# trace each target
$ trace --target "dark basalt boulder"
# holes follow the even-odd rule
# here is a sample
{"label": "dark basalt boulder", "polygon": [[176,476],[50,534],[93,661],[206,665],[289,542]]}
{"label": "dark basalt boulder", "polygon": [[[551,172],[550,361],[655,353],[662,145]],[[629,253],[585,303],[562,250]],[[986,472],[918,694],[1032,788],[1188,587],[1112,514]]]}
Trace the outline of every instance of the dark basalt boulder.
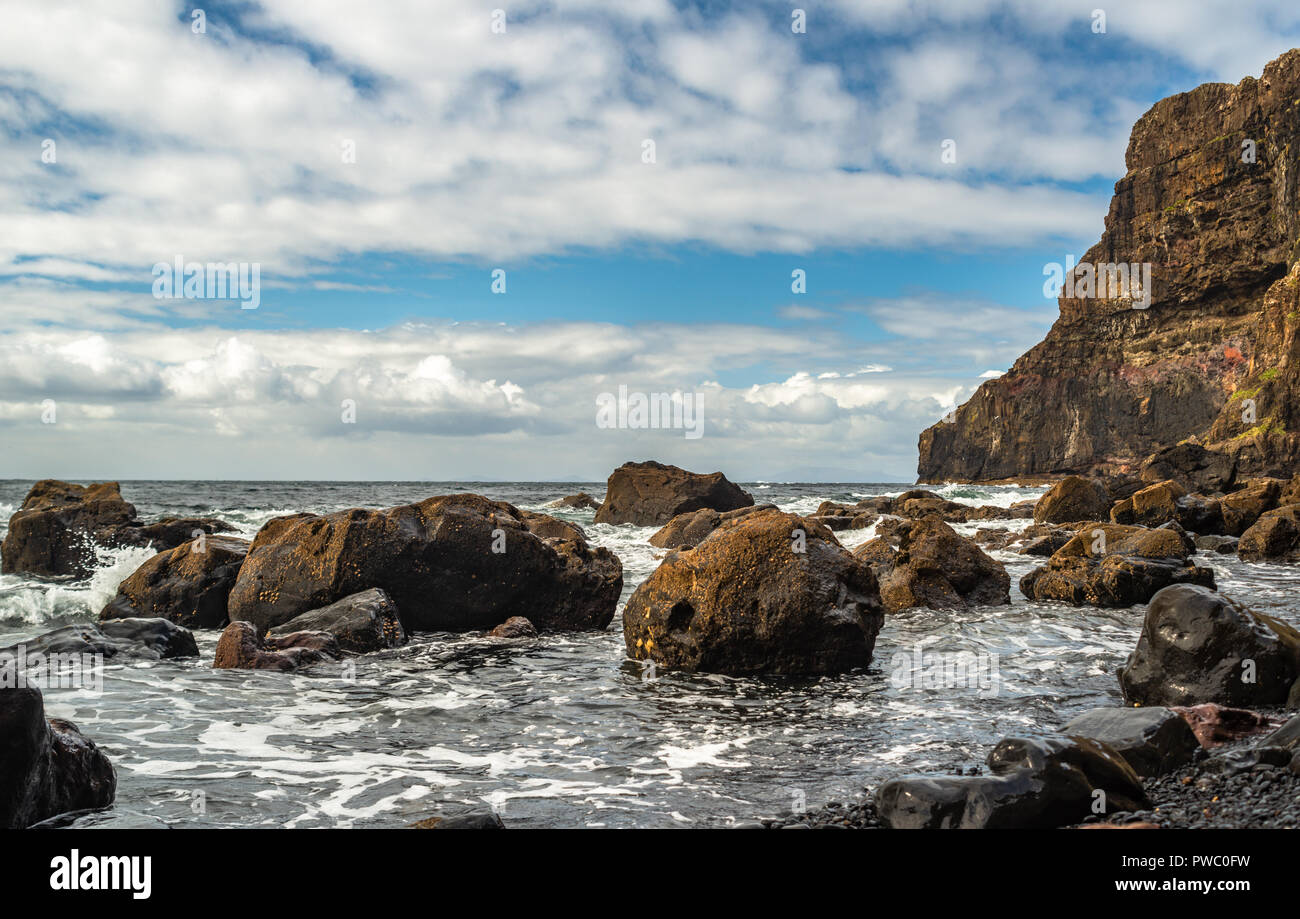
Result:
{"label": "dark basalt boulder", "polygon": [[567,496],[550,503],[546,506],[560,508],[590,509],[595,510],[600,507],[600,502],[596,501],[592,496],[584,492],[580,492],[576,494]]}
{"label": "dark basalt boulder", "polygon": [[326,632],[295,632],[277,637],[262,636],[254,626],[247,622],[238,621],[229,623],[218,641],[213,664],[213,669],[251,669],[290,672],[327,661],[341,658],[342,650],[336,637]]}
{"label": "dark basalt boulder", "polygon": [[624,463],[608,477],[606,498],[594,517],[594,523],[620,524],[629,523],[639,526],[661,526],[677,515],[704,508],[722,512],[754,505],[753,498],[719,472],[700,474],[652,461]]}
{"label": "dark basalt boulder", "polygon": [[134,506],[122,500],[118,483],[112,482],[81,486],[54,480],[43,480],[32,487],[19,510],[11,517],[5,538],[0,547],[0,573],[23,574],[45,577],[88,577],[97,565],[95,547],[152,546],[160,550],[170,549],[192,538],[195,530],[211,533],[231,530],[224,522],[208,518],[170,518],[151,524],[140,523]]}
{"label": "dark basalt boulder", "polygon": [[[760,510],[776,509],[773,504],[763,504],[720,513],[708,507],[676,516],[648,539],[650,545],[660,548],[679,548],[695,545],[724,522]],[[842,528],[848,529],[851,519],[844,516],[844,524]],[[829,519],[816,518],[829,526]]]}
{"label": "dark basalt boulder", "polygon": [[1188,561],[1195,543],[1177,526],[1152,529],[1098,523],[1082,525],[1074,536],[1050,557],[1046,566],[1036,568],[1021,578],[1019,589],[1029,599],[1063,601],[1071,604],[1118,608],[1146,602],[1161,589],[1172,584],[1190,583],[1214,587],[1213,570]]}
{"label": "dark basalt boulder", "polygon": [[223,628],[227,623],[227,600],[250,546],[247,540],[223,536],[212,536],[192,540],[155,556],[147,561],[119,585],[117,594],[100,613],[100,620],[146,617],[160,617],[189,628]]}
{"label": "dark basalt boulder", "polygon": [[87,623],[62,627],[1,650],[0,654],[16,655],[21,648],[29,658],[35,655],[102,655],[105,660],[152,660],[197,657],[199,652],[192,632],[165,619],[153,617],[116,619],[95,624]]}
{"label": "dark basalt boulder", "polygon": [[296,632],[322,632],[334,636],[341,650],[346,652],[363,653],[397,647],[407,642],[407,636],[401,624],[397,607],[384,591],[376,588],[351,595],[325,607],[305,613],[268,631],[268,637],[275,639],[286,638]]}
{"label": "dark basalt boulder", "polygon": [[489,631],[488,636],[493,638],[512,639],[532,639],[538,637],[538,632],[534,625],[526,617],[514,616]]}
{"label": "dark basalt boulder", "polygon": [[871,570],[842,548],[830,531],[807,518],[775,511],[760,511],[725,522],[694,548],[673,551],[629,599],[623,615],[625,641],[629,657],[672,669],[733,674],[828,674],[868,666],[883,616],[877,585]]}
{"label": "dark basalt boulder", "polygon": [[618,559],[604,547],[593,548],[562,526],[558,530],[571,538],[545,536],[554,518],[520,511],[511,505],[470,494],[457,494],[385,510],[349,510],[323,516],[301,514],[269,521],[256,536],[228,601],[230,620],[251,622],[264,632],[305,613],[374,587],[384,590],[397,606],[405,630],[456,631],[490,629],[514,615],[524,615],[542,630],[604,629],[612,619],[622,587],[622,566]]}
{"label": "dark basalt boulder", "polygon": [[1055,484],[1039,498],[1034,508],[1033,517],[1036,523],[1066,523],[1104,518],[1109,512],[1111,505],[1110,494],[1101,482],[1079,476],[1067,476]]}
{"label": "dark basalt boulder", "polygon": [[1100,708],[1091,710],[1072,719],[1062,730],[1065,735],[1088,738],[1107,744],[1124,758],[1140,777],[1150,777],[1163,775],[1191,761],[1200,744],[1188,722],[1177,712],[1165,707],[1153,706],[1133,708]]}
{"label": "dark basalt boulder", "polygon": [[1150,806],[1137,775],[1123,757],[1104,743],[1080,737],[1056,737],[1048,738],[1006,738],[989,753],[988,763],[992,776],[908,776],[884,782],[874,795],[877,812],[883,824],[895,829],[1050,828],[1076,824],[1095,814],[1140,810]]}
{"label": "dark basalt boulder", "polygon": [[1292,686],[1300,675],[1300,634],[1285,623],[1250,610],[1211,590],[1191,585],[1176,585],[1163,589],[1150,601],[1137,647],[1118,676],[1126,701],[1143,705],[1192,705],[1208,701],[1231,706],[1264,706],[1285,704]]}
{"label": "dark basalt boulder", "polygon": [[1264,561],[1289,563],[1300,561],[1300,504],[1293,504],[1265,512],[1242,534],[1237,546],[1237,555],[1244,561],[1260,562]]}
{"label": "dark basalt boulder", "polygon": [[0,691],[0,829],[22,829],[64,813],[108,807],[114,801],[117,777],[107,756],[72,723],[59,719],[46,719],[41,692],[32,688],[8,688]]}
{"label": "dark basalt boulder", "polygon": [[[897,529],[894,539],[879,537],[855,549],[853,557],[871,566],[878,582],[881,599],[887,613],[917,607],[964,610],[972,607],[1010,604],[1010,579],[1002,565],[982,551],[973,541],[959,535],[941,519],[932,516],[905,523]],[[895,540],[898,546],[895,552],[891,545]]]}

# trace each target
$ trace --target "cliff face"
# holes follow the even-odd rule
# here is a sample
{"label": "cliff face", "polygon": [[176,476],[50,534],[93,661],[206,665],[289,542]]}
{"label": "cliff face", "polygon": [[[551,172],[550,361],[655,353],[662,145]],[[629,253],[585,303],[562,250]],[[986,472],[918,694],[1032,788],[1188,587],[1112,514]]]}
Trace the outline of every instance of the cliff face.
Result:
{"label": "cliff face", "polygon": [[[1060,315],[1044,340],[1017,360],[1005,376],[984,383],[951,420],[937,424],[920,434],[919,481],[986,480],[1037,474],[1129,472],[1155,450],[1189,440],[1234,455],[1241,473],[1289,473],[1300,454],[1300,359],[1295,338],[1300,317],[1295,266],[1300,251],[1300,55],[1298,48],[1267,65],[1261,79],[1247,78],[1237,85],[1209,84],[1160,101],[1135,124],[1126,153],[1127,174],[1117,182],[1101,240],[1078,260],[1086,264],[1150,263],[1150,301],[1144,310],[1119,297],[1059,298]],[[1256,162],[1243,162],[1243,141],[1254,141]]]}

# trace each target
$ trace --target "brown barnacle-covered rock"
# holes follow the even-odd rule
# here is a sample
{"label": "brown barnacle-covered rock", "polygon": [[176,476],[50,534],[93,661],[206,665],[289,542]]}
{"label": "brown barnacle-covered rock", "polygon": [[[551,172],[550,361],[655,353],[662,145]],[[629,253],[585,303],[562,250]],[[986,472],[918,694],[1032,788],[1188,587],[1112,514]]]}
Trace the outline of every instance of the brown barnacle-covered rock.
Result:
{"label": "brown barnacle-covered rock", "polygon": [[1041,524],[1056,524],[1099,519],[1108,513],[1111,505],[1110,494],[1100,481],[1079,476],[1067,476],[1055,484],[1037,500],[1033,513],[1034,522]]}
{"label": "brown barnacle-covered rock", "polygon": [[203,536],[156,555],[147,561],[120,584],[116,595],[101,611],[100,620],[145,617],[159,617],[189,628],[223,628],[227,623],[227,600],[251,544],[246,540],[225,536]]}
{"label": "brown barnacle-covered rock", "polygon": [[670,669],[731,674],[830,674],[868,666],[883,617],[877,585],[869,567],[859,562],[838,543],[831,531],[808,518],[769,509],[727,521],[692,548],[673,551],[629,599],[623,615],[625,643],[629,657]]}
{"label": "brown barnacle-covered rock", "polygon": [[1172,584],[1197,584],[1212,588],[1214,584],[1213,570],[1189,561],[1195,546],[1189,536],[1174,524],[1154,529],[1113,524],[1091,523],[1080,526],[1075,535],[1049,558],[1047,565],[1035,569],[1022,577],[1019,588],[1030,599],[1063,601],[1077,606],[1124,607],[1147,602],[1159,590]]}
{"label": "brown barnacle-covered rock", "polygon": [[622,587],[622,563],[605,548],[589,546],[575,526],[473,494],[455,494],[384,510],[355,509],[324,515],[302,514],[270,520],[257,535],[228,600],[231,621],[248,621],[263,631],[362,591],[378,587],[393,599],[405,630],[462,631],[489,629],[515,615],[527,616],[541,630],[604,629],[612,620]]}
{"label": "brown barnacle-covered rock", "polygon": [[[774,505],[764,504],[723,512],[705,508],[677,515],[648,539],[650,545],[660,548],[678,548],[695,545],[724,522],[760,510],[774,509]],[[820,520],[829,526],[829,519],[841,520],[845,523],[841,526],[830,526],[831,529],[848,529],[855,518],[837,516]]]}
{"label": "brown barnacle-covered rock", "polygon": [[520,616],[514,616],[493,628],[488,633],[488,637],[504,639],[532,639],[538,637],[538,631],[528,618]]}
{"label": "brown barnacle-covered rock", "polygon": [[690,472],[675,466],[647,461],[625,463],[608,476],[606,497],[594,518],[595,523],[618,524],[630,523],[639,526],[662,526],[678,515],[703,508],[722,512],[754,505],[753,497],[730,481],[720,472],[705,474]]}
{"label": "brown barnacle-covered rock", "polygon": [[560,508],[583,509],[590,509],[594,510],[599,508],[600,502],[584,491],[549,502],[547,506]]}
{"label": "brown barnacle-covered rock", "polygon": [[337,660],[343,655],[336,637],[326,632],[295,632],[276,637],[260,635],[254,626],[246,622],[231,622],[223,632],[218,642],[213,665],[213,669],[251,669],[290,672],[329,660]]}
{"label": "brown barnacle-covered rock", "polygon": [[890,537],[879,537],[864,544],[854,551],[854,557],[871,566],[878,580],[881,598],[887,613],[917,607],[936,609],[966,609],[972,607],[1010,604],[1010,579],[1003,566],[980,549],[973,540],[960,536],[943,520],[932,516],[904,523]]}
{"label": "brown barnacle-covered rock", "polygon": [[1300,504],[1293,504],[1265,512],[1241,535],[1237,545],[1237,554],[1243,561],[1260,562],[1300,562]]}
{"label": "brown barnacle-covered rock", "polygon": [[48,577],[88,577],[97,565],[96,547],[151,546],[161,551],[172,548],[194,537],[196,531],[208,534],[231,530],[224,522],[209,518],[167,518],[149,525],[138,520],[135,507],[123,499],[116,481],[83,486],[55,480],[44,480],[33,485],[18,511],[11,517],[5,538],[0,547],[0,572]]}
{"label": "brown barnacle-covered rock", "polygon": [[1148,486],[1112,506],[1109,515],[1111,521],[1118,524],[1148,527],[1157,527],[1167,522],[1179,520],[1179,500],[1187,493],[1176,481],[1169,480]]}

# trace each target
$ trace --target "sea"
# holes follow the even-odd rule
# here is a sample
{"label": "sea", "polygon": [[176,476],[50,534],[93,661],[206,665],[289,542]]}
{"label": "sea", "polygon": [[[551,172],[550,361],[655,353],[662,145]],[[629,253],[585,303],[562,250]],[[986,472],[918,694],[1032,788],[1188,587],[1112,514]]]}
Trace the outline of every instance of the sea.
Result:
{"label": "sea", "polygon": [[[576,522],[623,561],[625,585],[617,617],[604,632],[544,634],[537,642],[497,642],[478,634],[419,633],[403,648],[361,656],[348,669],[327,665],[292,674],[211,669],[217,631],[198,631],[199,659],[105,664],[101,687],[45,690],[47,715],[71,720],[108,753],[118,773],[117,803],[110,809],[59,820],[61,826],[88,827],[399,827],[435,815],[490,809],[514,827],[722,827],[858,799],[885,780],[901,774],[951,772],[978,764],[1002,736],[1055,731],[1082,710],[1121,704],[1116,673],[1136,644],[1144,608],[1106,610],[1025,600],[1015,583],[1042,560],[994,550],[1012,577],[1012,604],[959,612],[919,609],[886,616],[871,668],[833,677],[762,679],[645,670],[626,656],[621,627],[622,605],[665,554],[647,542],[656,528],[592,524],[593,511],[550,508],[549,502],[581,490],[603,498],[604,483],[127,481],[122,493],[144,516],[219,516],[250,538],[271,518],[291,513],[402,505],[438,494],[473,492]],[[0,646],[12,645],[59,626],[92,622],[123,580],[152,554],[148,549],[101,549],[94,577],[76,583],[0,575]],[[1242,563],[1233,556],[1198,553],[1198,562],[1214,567],[1221,592],[1300,627],[1300,582],[1287,567]],[[900,494],[911,484],[744,482],[758,502],[805,514],[827,500],[852,503],[866,496]],[[947,485],[932,489],[955,502],[1005,506],[1041,495],[1043,487]],[[0,480],[0,538],[32,482]],[[1024,528],[1027,519],[955,525],[966,536],[980,527]],[[849,549],[874,536],[870,528],[836,534]],[[965,667],[935,679],[953,661]]]}

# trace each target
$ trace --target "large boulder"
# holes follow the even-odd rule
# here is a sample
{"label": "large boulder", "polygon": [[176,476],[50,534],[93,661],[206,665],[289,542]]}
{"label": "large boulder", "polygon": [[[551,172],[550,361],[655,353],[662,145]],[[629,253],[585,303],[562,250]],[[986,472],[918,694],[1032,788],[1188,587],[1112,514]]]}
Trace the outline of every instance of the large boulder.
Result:
{"label": "large boulder", "polygon": [[1061,731],[1066,735],[1087,738],[1107,744],[1124,758],[1139,776],[1148,777],[1163,775],[1191,761],[1200,744],[1188,721],[1177,712],[1164,706],[1130,708],[1099,708],[1090,710],[1069,721]]}
{"label": "large boulder", "polygon": [[1110,494],[1100,481],[1079,476],[1067,476],[1056,483],[1039,498],[1034,508],[1033,517],[1036,523],[1065,523],[1100,519],[1107,515],[1111,506]]}
{"label": "large boulder", "polygon": [[1220,512],[1224,522],[1223,534],[1231,536],[1242,536],[1264,513],[1277,509],[1282,489],[1286,483],[1279,479],[1271,478],[1250,479],[1241,487],[1219,500]]}
{"label": "large boulder", "polygon": [[249,621],[263,633],[304,613],[372,588],[382,588],[397,606],[404,629],[460,631],[490,629],[514,615],[525,615],[541,630],[604,629],[612,619],[622,587],[622,563],[604,547],[593,548],[580,538],[550,538],[534,531],[549,527],[553,518],[519,511],[511,505],[470,494],[457,494],[384,510],[355,509],[324,515],[302,514],[270,520],[257,535],[228,600],[230,621]]}
{"label": "large boulder", "polygon": [[77,811],[103,808],[113,804],[117,777],[106,755],[70,722],[45,718],[42,694],[34,688],[7,688],[0,691],[0,829],[22,829],[61,814]]}
{"label": "large boulder", "polygon": [[223,628],[227,623],[227,600],[250,546],[247,540],[223,536],[204,536],[158,554],[147,561],[119,585],[117,594],[100,613],[100,620],[146,617],[160,617],[189,628]]}
{"label": "large boulder", "polygon": [[5,538],[0,548],[0,571],[45,576],[87,576],[94,567],[94,546],[100,534],[132,524],[136,517],[135,508],[122,499],[118,483],[112,482],[81,486],[53,480],[42,480],[32,487],[19,510],[11,517]]}
{"label": "large boulder", "polygon": [[704,508],[722,512],[754,505],[753,498],[719,472],[708,474],[692,473],[675,466],[649,461],[639,463],[629,462],[615,470],[608,479],[605,500],[595,515],[594,522],[613,524],[631,523],[640,526],[661,526],[677,515]]}
{"label": "large boulder", "polygon": [[323,632],[333,635],[342,651],[362,653],[400,646],[407,641],[397,607],[383,590],[375,588],[352,595],[320,609],[304,613],[268,631],[268,637],[276,639],[284,638],[296,632]]}
{"label": "large boulder", "polygon": [[726,522],[693,548],[673,551],[629,599],[623,615],[625,641],[629,657],[672,669],[737,674],[813,674],[836,673],[868,665],[883,618],[877,586],[870,569],[841,547],[830,530],[806,518],[777,511],[761,511]]}
{"label": "large boulder", "polygon": [[1292,504],[1265,512],[1247,529],[1242,533],[1237,546],[1237,554],[1242,560],[1249,561],[1293,562],[1300,561],[1300,504]]}
{"label": "large boulder", "polygon": [[251,669],[289,672],[330,660],[338,660],[343,654],[336,637],[326,632],[295,632],[277,637],[263,636],[249,622],[230,622],[222,634],[216,647],[213,669]]}
{"label": "large boulder", "polygon": [[19,510],[11,517],[5,538],[0,547],[0,572],[48,577],[88,577],[97,564],[96,547],[151,546],[160,550],[170,549],[191,538],[196,530],[209,534],[229,530],[228,524],[209,518],[169,518],[150,524],[139,522],[135,507],[122,499],[118,483],[112,482],[81,486],[55,480],[43,480],[32,487]]}
{"label": "large boulder", "polygon": [[192,632],[167,620],[155,618],[130,618],[65,626],[0,650],[0,654],[15,656],[23,652],[30,660],[39,655],[48,658],[52,655],[83,656],[102,656],[104,660],[152,660],[197,657],[199,652]]}
{"label": "large boulder", "polygon": [[1251,610],[1209,589],[1192,585],[1174,585],[1158,592],[1148,607],[1136,649],[1118,675],[1125,700],[1136,704],[1183,706],[1206,702],[1235,706],[1283,705],[1300,675],[1300,633],[1276,619]]}
{"label": "large boulder", "polygon": [[[710,533],[724,522],[760,510],[775,509],[774,505],[765,504],[748,507],[744,507],[731,511],[719,512],[710,508],[704,508],[675,516],[662,528],[654,533],[648,540],[650,545],[660,548],[678,548],[696,545]],[[824,521],[832,530],[837,528]],[[848,518],[836,518],[845,520],[847,529]]]}
{"label": "large boulder", "polygon": [[1081,822],[1094,814],[1139,810],[1150,806],[1138,777],[1123,757],[1104,743],[1080,737],[1024,738],[1004,738],[988,756],[989,776],[906,776],[883,783],[875,794],[875,805],[882,823],[892,828],[948,829],[953,828],[1052,828]]}
{"label": "large boulder", "polygon": [[1167,522],[1179,520],[1179,500],[1187,493],[1176,481],[1168,480],[1163,482],[1147,486],[1114,505],[1110,510],[1109,515],[1111,521],[1118,524],[1157,527]]}
{"label": "large boulder", "polygon": [[905,523],[896,530],[897,551],[888,554],[882,549],[891,542],[888,537],[878,537],[855,550],[854,556],[872,567],[878,581],[881,599],[888,613],[919,606],[935,609],[965,609],[978,606],[1005,605],[1010,603],[1010,578],[1001,564],[982,551],[974,541],[961,536],[940,518],[932,516]]}
{"label": "large boulder", "polygon": [[1146,602],[1159,590],[1172,584],[1190,583],[1214,587],[1213,569],[1196,565],[1189,560],[1196,544],[1179,528],[1168,526],[1154,529],[1097,523],[1082,525],[1075,535],[1049,558],[1047,565],[1032,570],[1021,579],[1019,586],[1022,593],[1030,599],[1063,601],[1071,604],[1104,607],[1124,607]]}

